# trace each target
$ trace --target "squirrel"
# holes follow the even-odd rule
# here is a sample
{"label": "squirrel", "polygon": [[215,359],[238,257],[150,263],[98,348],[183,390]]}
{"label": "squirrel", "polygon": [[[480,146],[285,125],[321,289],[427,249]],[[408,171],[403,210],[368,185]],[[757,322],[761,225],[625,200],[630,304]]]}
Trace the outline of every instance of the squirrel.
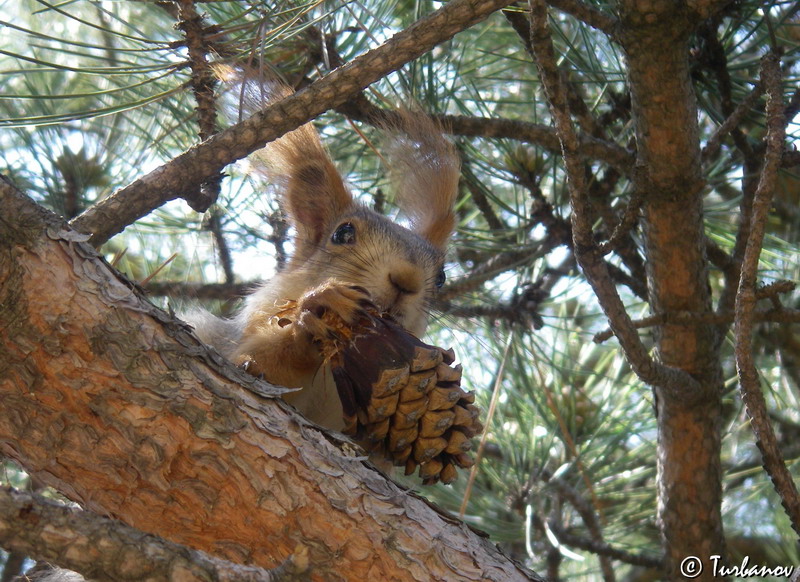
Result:
{"label": "squirrel", "polygon": [[[400,122],[389,129],[392,136],[384,156],[388,161],[397,204],[410,222],[409,229],[356,202],[321,142],[318,133],[310,122],[274,141],[256,155],[265,162],[268,175],[280,185],[278,199],[294,231],[294,252],[286,267],[248,296],[239,313],[229,320],[205,314],[193,318],[198,335],[238,365],[276,385],[300,389],[284,395],[284,399],[315,423],[335,431],[343,428],[342,408],[333,379],[315,342],[330,332],[321,315],[330,310],[347,323],[355,321],[368,301],[372,303],[418,337],[426,330],[429,304],[445,282],[444,253],[455,224],[454,206],[460,174],[460,159],[453,144],[446,140],[434,121],[421,113],[399,112]],[[278,314],[291,301],[297,304],[299,316],[293,325],[280,326]]]}

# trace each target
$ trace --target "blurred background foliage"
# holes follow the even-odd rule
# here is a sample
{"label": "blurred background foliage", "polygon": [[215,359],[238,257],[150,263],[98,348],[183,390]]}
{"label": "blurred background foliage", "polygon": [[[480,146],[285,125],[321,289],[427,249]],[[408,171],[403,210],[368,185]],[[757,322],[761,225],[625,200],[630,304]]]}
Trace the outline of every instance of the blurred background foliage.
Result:
{"label": "blurred background foliage", "polygon": [[[598,555],[607,555],[619,579],[648,580],[647,565],[658,557],[660,544],[656,516],[656,425],[651,392],[631,372],[613,339],[595,344],[593,337],[606,323],[566,244],[570,212],[560,154],[531,140],[454,136],[465,165],[457,212],[460,220],[447,267],[449,283],[432,319],[429,341],[454,348],[465,369],[465,382],[487,410],[493,390],[498,392],[496,413],[488,421],[485,447],[464,517],[536,571],[589,580],[609,578]],[[3,173],[39,202],[68,218],[197,143],[198,128],[186,54],[173,2],[0,0],[0,155]],[[291,248],[270,188],[246,160],[227,169],[215,210],[220,231],[181,201],[170,202],[103,246],[103,253],[134,281],[172,286],[154,287],[153,301],[179,309],[209,283],[250,283],[269,278]],[[441,5],[429,0],[198,2],[205,21],[210,61],[277,73],[299,87],[369,49]],[[463,33],[370,87],[364,95],[381,108],[412,102],[431,113],[500,118],[547,125],[550,118],[536,70],[514,23],[521,14],[514,7]],[[751,90],[757,77],[758,64],[773,36],[785,48],[785,85],[792,115],[797,114],[798,3],[738,0],[721,17],[702,26],[692,48],[693,70],[704,142]],[[725,349],[724,518],[731,553],[780,564],[800,563],[795,538],[764,473],[738,395],[730,342]],[[578,123],[584,133],[625,147],[633,144],[623,56],[605,35],[554,9],[551,16],[559,63],[569,81]],[[759,364],[774,424],[792,473],[800,475],[800,339],[795,328],[766,323],[758,328]],[[726,251],[733,246],[743,182],[750,178],[740,148],[757,148],[765,127],[761,99],[741,122],[738,148],[726,140],[718,154],[704,160],[707,235]],[[315,121],[333,158],[359,198],[394,215],[376,130],[332,110]],[[783,169],[762,262],[764,281],[800,279],[800,179],[796,167]],[[608,258],[618,268],[620,288],[632,318],[645,316],[643,243],[634,229],[628,246]],[[613,224],[630,195],[626,176],[596,160],[596,180],[590,184],[599,232]],[[463,475],[454,486],[434,486],[421,493],[458,513],[468,480]],[[237,121],[237,99],[219,85],[220,127]],[[226,281],[219,253],[220,235],[230,250],[234,281]],[[224,312],[236,307],[235,293],[223,290],[211,306]],[[20,486],[25,475],[8,463],[0,480]],[[712,269],[711,287],[720,289],[722,272]],[[718,60],[721,50],[727,64],[724,82]],[[789,141],[796,140],[800,127],[789,124]],[[611,10],[610,2],[592,1],[600,10]],[[798,294],[784,302],[798,307]]]}

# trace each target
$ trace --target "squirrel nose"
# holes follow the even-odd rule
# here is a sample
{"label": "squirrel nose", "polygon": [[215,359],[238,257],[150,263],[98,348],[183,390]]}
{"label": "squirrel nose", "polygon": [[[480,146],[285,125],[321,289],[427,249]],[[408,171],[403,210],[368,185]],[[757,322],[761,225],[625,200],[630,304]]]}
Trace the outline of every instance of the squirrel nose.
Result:
{"label": "squirrel nose", "polygon": [[388,275],[389,281],[394,289],[403,295],[411,295],[419,293],[423,287],[422,277],[419,269],[410,264],[406,264],[392,270]]}

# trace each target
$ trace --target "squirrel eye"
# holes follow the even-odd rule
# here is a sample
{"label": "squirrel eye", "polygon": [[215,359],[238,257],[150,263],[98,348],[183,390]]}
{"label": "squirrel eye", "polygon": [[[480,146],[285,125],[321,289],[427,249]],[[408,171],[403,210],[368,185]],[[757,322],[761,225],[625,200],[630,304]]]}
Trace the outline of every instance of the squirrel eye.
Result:
{"label": "squirrel eye", "polygon": [[445,271],[443,266],[437,274],[435,281],[435,285],[437,289],[441,289],[446,281],[446,276]]}
{"label": "squirrel eye", "polygon": [[352,223],[346,222],[337,227],[331,238],[331,243],[338,245],[355,243],[356,238],[355,228]]}

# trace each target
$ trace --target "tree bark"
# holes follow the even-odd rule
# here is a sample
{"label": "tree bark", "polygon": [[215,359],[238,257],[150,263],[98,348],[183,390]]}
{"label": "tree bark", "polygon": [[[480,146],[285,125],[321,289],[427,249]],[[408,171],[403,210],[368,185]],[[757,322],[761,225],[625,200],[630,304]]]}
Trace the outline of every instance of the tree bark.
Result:
{"label": "tree bark", "polygon": [[[643,215],[650,305],[654,314],[688,311],[700,314],[712,311],[705,249],[702,198],[704,183],[701,173],[698,114],[689,68],[689,38],[700,17],[683,2],[648,2],[629,0],[621,4],[619,38],[626,55],[638,152],[637,166],[643,169],[636,177],[636,187],[644,193]],[[714,326],[699,324],[692,326],[666,323],[655,332],[657,356],[662,364],[685,371],[697,381],[694,388],[676,384],[655,388],[658,435],[659,520],[664,541],[668,578],[680,579],[680,563],[690,555],[703,559],[704,569],[696,580],[712,579],[710,555],[725,555],[721,515],[720,437],[722,373]]]}
{"label": "tree bark", "polygon": [[[82,573],[90,580],[116,580],[158,582],[300,582],[304,577],[307,565],[306,551],[293,556],[276,569],[270,570],[231,563],[142,532],[115,520],[46,500],[41,497],[0,487],[0,543],[20,555],[20,566],[26,556],[35,557],[39,562],[56,563]],[[4,568],[4,581],[6,571],[12,564],[7,562]]]}
{"label": "tree bark", "polygon": [[8,185],[0,181],[0,426],[0,452],[19,461],[28,471],[90,510],[117,518],[134,527],[231,561],[273,569],[301,545],[308,549],[314,580],[539,580],[538,576],[509,561],[489,540],[389,480],[337,437],[305,421],[278,398],[280,390],[245,374],[202,345],[185,325],[145,301],[138,289],[107,265],[81,236]]}

